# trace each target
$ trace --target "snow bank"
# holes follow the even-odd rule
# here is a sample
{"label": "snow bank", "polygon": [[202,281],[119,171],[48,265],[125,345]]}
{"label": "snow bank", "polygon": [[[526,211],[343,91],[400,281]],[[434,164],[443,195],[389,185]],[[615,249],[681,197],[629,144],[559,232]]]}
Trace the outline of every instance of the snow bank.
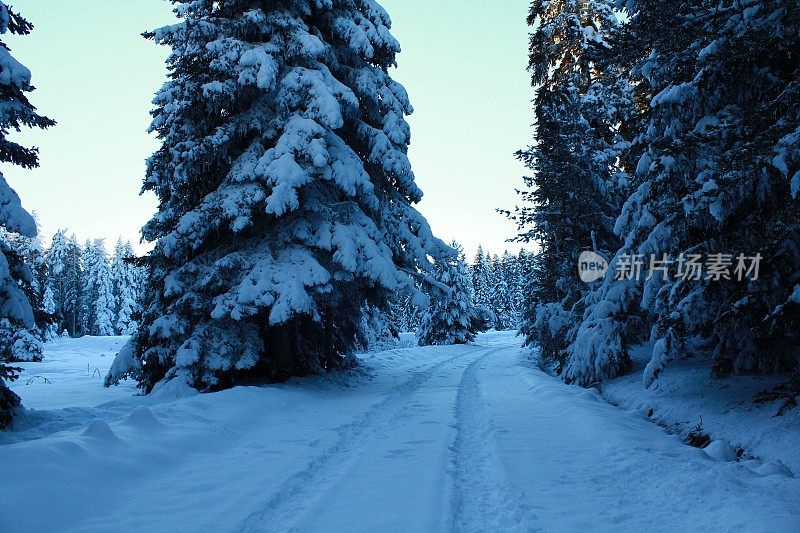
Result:
{"label": "snow bank", "polygon": [[[656,385],[649,389],[642,387],[641,374],[650,352],[647,346],[634,350],[635,366],[631,374],[603,383],[603,396],[613,404],[651,419],[674,433],[684,436],[698,426],[713,439],[724,442],[748,455],[767,461],[779,461],[800,478],[800,409],[787,410],[782,417],[774,417],[782,401],[769,402],[761,405],[753,403],[757,393],[783,382],[787,378],[778,376],[733,376],[723,379],[711,379],[710,374],[710,361],[696,358],[674,362],[663,370]],[[712,455],[716,455],[720,445],[713,443]]]}

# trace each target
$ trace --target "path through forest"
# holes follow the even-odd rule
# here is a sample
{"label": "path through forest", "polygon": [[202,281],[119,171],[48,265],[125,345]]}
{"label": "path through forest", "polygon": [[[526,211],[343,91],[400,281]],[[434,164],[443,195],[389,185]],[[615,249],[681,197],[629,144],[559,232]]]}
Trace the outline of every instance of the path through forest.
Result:
{"label": "path through forest", "polygon": [[[195,395],[175,387],[154,396],[119,398],[94,408],[37,411],[17,433],[18,442],[1,446],[0,531],[98,531],[111,529],[161,531],[457,531],[698,530],[798,531],[800,482],[788,474],[712,458],[651,423],[607,404],[595,391],[567,386],[527,365],[510,333],[482,335],[474,346],[395,349],[365,356],[361,370],[324,379],[297,380],[277,387],[242,387],[211,395]],[[59,432],[42,435],[42,419],[60,420]],[[63,366],[86,367],[78,352],[63,358]],[[48,376],[54,391],[68,377],[51,368]],[[63,422],[74,414],[75,428]]]}

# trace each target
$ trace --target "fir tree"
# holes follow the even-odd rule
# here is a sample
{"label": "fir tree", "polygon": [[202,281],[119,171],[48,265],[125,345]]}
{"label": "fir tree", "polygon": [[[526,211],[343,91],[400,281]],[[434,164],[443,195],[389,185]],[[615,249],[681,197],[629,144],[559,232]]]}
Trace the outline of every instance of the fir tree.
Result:
{"label": "fir tree", "polygon": [[516,321],[515,327],[518,329],[520,328],[523,316],[528,288],[528,284],[531,280],[532,270],[530,265],[532,260],[531,255],[523,249],[521,249],[516,257],[516,283],[513,297],[514,307],[516,311],[515,317]]}
{"label": "fir tree", "polygon": [[181,23],[146,34],[150,38],[173,49],[169,60],[170,78],[156,98],[151,130],[159,135],[163,147],[149,159],[144,189],[158,194],[159,212],[143,229],[144,238],[157,244],[148,259],[150,280],[140,329],[120,359],[131,364],[117,365],[108,382],[133,371],[147,392],[160,380],[179,378],[205,391],[228,386],[245,377],[257,376],[275,380],[349,365],[360,333],[365,304],[385,308],[391,291],[407,292],[424,301],[413,280],[434,269],[429,259],[448,257],[453,251],[432,236],[427,222],[412,207],[423,195],[415,183],[407,155],[410,133],[404,117],[412,112],[405,90],[388,75],[400,46],[389,32],[391,22],[385,11],[372,0],[289,0],[284,2],[195,0],[176,2]]}
{"label": "fir tree", "polygon": [[[30,332],[35,328],[34,312],[23,287],[32,281],[32,273],[5,239],[0,239],[0,325],[2,329],[0,345],[0,429],[11,423],[13,411],[20,403],[19,397],[6,386],[6,382],[15,380],[20,369],[4,364],[11,359],[40,357],[41,345]],[[52,126],[54,122],[38,114],[25,95],[33,90],[30,71],[11,56],[8,46],[0,40],[0,103],[0,161],[30,168],[38,167],[38,155],[35,148],[26,148],[8,139],[8,134],[11,130],[18,131],[23,127],[46,128]],[[4,178],[0,174],[0,228],[32,239],[36,233],[36,225],[31,215],[22,208],[18,195],[13,191]],[[27,35],[32,29],[32,25],[4,3],[0,1],[0,35],[10,34]]]}
{"label": "fir tree", "polygon": [[484,251],[483,247],[479,245],[471,267],[471,277],[473,288],[475,303],[482,306],[489,306],[491,302],[490,272],[489,271],[488,256]]}
{"label": "fir tree", "polygon": [[[525,193],[534,205],[517,213],[518,221],[535,229],[522,237],[540,241],[523,327],[529,341],[541,345],[544,358],[568,381],[586,385],[617,375],[628,368],[630,345],[650,340],[654,348],[643,379],[648,387],[670,361],[692,348],[713,358],[713,373],[798,369],[800,300],[796,277],[800,267],[800,237],[798,193],[800,189],[800,75],[798,5],[776,1],[745,3],[735,1],[683,3],[645,0],[625,3],[627,24],[620,26],[599,16],[603,3],[534,2],[532,12],[538,24],[531,46],[534,81],[542,84],[537,105],[539,145],[522,155],[537,174],[529,180],[534,190]],[[590,240],[594,249],[611,257],[611,271],[602,281],[582,288],[571,274],[575,253]],[[681,262],[692,256],[715,257],[729,262],[723,276],[681,277]],[[614,272],[626,257],[661,261],[669,267],[666,275],[619,277]],[[758,280],[737,274],[737,260],[759,254],[763,259]],[[589,126],[582,144],[572,143],[569,116]],[[576,225],[571,214],[579,215],[588,222]],[[585,37],[597,36],[601,38],[576,46]]]}
{"label": "fir tree", "polygon": [[38,220],[35,213],[31,213],[36,223],[36,236],[30,237],[14,233],[9,233],[5,236],[14,252],[21,258],[23,262],[30,270],[30,280],[23,285],[34,312],[34,317],[38,332],[35,336],[43,338],[45,333],[52,325],[56,318],[53,313],[46,310],[44,301],[48,275],[45,249],[40,236]]}
{"label": "fir tree", "polygon": [[[620,167],[627,144],[620,130],[633,112],[633,102],[629,86],[611,57],[611,44],[618,34],[620,24],[613,10],[614,2],[605,0],[577,1],[573,0],[536,1],[531,4],[529,23],[536,28],[530,39],[530,68],[533,84],[537,89],[536,108],[536,144],[517,155],[534,173],[524,181],[528,189],[521,193],[526,204],[511,216],[521,229],[520,241],[537,243],[540,251],[534,260],[534,270],[521,328],[528,344],[537,344],[544,362],[558,372],[565,371],[572,333],[583,312],[580,301],[587,288],[576,275],[578,258],[582,251],[591,248],[600,253],[618,249],[618,238],[612,227],[629,180]],[[618,369],[624,369],[629,362],[622,356],[616,363]],[[597,366],[612,365],[609,360]],[[569,381],[579,381],[571,375]]]}
{"label": "fir tree", "polygon": [[111,266],[111,275],[116,304],[114,325],[117,333],[121,335],[130,335],[134,333],[138,325],[134,317],[140,312],[139,307],[137,267],[132,263],[133,255],[133,250],[130,242],[124,243],[119,238],[114,250],[114,255]]}
{"label": "fir tree", "polygon": [[519,327],[520,302],[519,300],[520,272],[518,261],[516,257],[506,250],[501,259],[501,263],[502,277],[505,290],[501,295],[502,305],[504,310],[503,325],[503,329],[513,329]]}
{"label": "fir tree", "polygon": [[411,332],[415,332],[420,325],[423,314],[423,309],[416,305],[413,296],[406,293],[396,293],[390,298],[389,319],[390,323],[398,333]]}
{"label": "fir tree", "polygon": [[497,330],[505,330],[508,322],[509,312],[507,305],[509,289],[504,273],[502,262],[499,256],[496,254],[489,259],[488,266],[491,293],[490,303],[488,307],[492,312],[495,318],[495,322],[492,326]]}
{"label": "fir tree", "polygon": [[80,310],[79,301],[81,292],[82,278],[81,257],[80,248],[74,237],[68,238],[65,231],[58,231],[53,237],[51,245],[46,254],[46,267],[48,274],[46,282],[46,288],[52,295],[57,329],[59,333],[67,331],[70,336],[75,336],[79,334]]}
{"label": "fir tree", "polygon": [[[474,341],[476,334],[489,328],[495,318],[485,307],[476,307],[473,302],[473,292],[464,257],[460,254],[457,258],[438,262],[435,273],[438,284],[432,286],[431,305],[422,318],[417,334],[419,344],[423,346],[432,345],[444,345],[467,344]],[[460,251],[459,246],[454,244],[454,248]]]}
{"label": "fir tree", "polygon": [[46,342],[53,340],[59,336],[58,321],[58,317],[56,314],[56,308],[55,297],[52,286],[48,284],[46,284],[42,302],[42,311],[52,319],[46,323],[43,332],[43,340]]}
{"label": "fir tree", "polygon": [[[638,160],[635,176],[636,189],[623,208],[616,230],[625,243],[616,256],[635,254],[674,261],[670,277],[656,276],[643,282],[622,281],[605,283],[593,298],[598,304],[591,309],[578,334],[579,340],[596,338],[604,323],[619,329],[643,311],[652,330],[653,354],[643,379],[650,386],[668,362],[686,351],[688,345],[699,347],[714,359],[714,374],[798,368],[800,307],[795,290],[800,263],[800,204],[796,195],[800,186],[800,68],[800,25],[798,4],[775,1],[748,3],[731,1],[690,4],[643,1],[631,5],[631,26],[622,50],[647,111],[640,118],[634,152]],[[704,276],[699,280],[677,276],[678,261],[693,254],[730,256],[729,279]],[[752,257],[759,253],[764,258],[759,279],[740,279],[735,272],[737,256]],[[592,344],[586,340],[576,345],[575,374],[584,374],[590,363],[577,355]],[[614,345],[613,357],[624,356],[625,343]]]}
{"label": "fir tree", "polygon": [[93,268],[93,263],[95,259],[91,240],[87,239],[84,243],[80,250],[80,296],[77,302],[78,308],[78,331],[80,336],[93,335],[93,326],[95,322],[94,308],[94,304],[97,294],[95,285],[96,277],[88,275]]}
{"label": "fir tree", "polygon": [[83,269],[82,308],[82,322],[85,334],[97,336],[107,336],[115,334],[113,324],[115,307],[111,271],[105,247],[103,240],[98,239],[93,242],[86,241],[82,258]]}

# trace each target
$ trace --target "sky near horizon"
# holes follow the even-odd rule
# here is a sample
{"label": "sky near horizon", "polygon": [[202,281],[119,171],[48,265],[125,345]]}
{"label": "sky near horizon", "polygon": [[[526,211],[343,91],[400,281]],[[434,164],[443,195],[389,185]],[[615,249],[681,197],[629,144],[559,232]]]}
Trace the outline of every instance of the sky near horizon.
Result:
{"label": "sky near horizon", "polygon": [[[119,236],[131,240],[140,252],[148,248],[139,244],[139,230],[157,209],[154,195],[138,195],[144,174],[144,161],[158,146],[158,141],[148,133],[152,97],[166,79],[164,61],[169,51],[142,38],[140,32],[174,22],[170,3],[165,0],[27,0],[19,5],[20,13],[35,25],[34,33],[27,37],[3,36],[17,59],[31,69],[36,90],[30,98],[39,111],[59,122],[52,130],[17,133],[11,138],[40,148],[41,167],[30,171],[4,164],[1,171],[20,195],[26,208],[37,213],[46,244],[57,229],[67,229],[80,239],[105,238],[109,249]],[[428,219],[437,237],[459,241],[470,257],[480,243],[493,253],[520,249],[518,244],[504,242],[516,233],[516,227],[494,210],[514,207],[525,170],[513,153],[531,142],[533,115],[527,63],[527,27],[525,23],[529,0],[505,0],[491,3],[480,0],[380,0],[393,19],[393,33],[403,47],[393,76],[407,88],[416,111],[409,119],[412,133],[410,156],[417,182],[426,195],[418,207]]]}

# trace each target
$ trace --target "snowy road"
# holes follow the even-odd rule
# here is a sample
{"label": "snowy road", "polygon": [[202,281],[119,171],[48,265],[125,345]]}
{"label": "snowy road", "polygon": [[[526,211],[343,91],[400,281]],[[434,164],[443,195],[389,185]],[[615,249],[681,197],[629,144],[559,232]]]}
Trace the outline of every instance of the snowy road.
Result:
{"label": "snowy road", "polygon": [[116,400],[97,409],[102,419],[80,430],[65,431],[35,440],[0,447],[0,531],[287,531],[682,531],[693,530],[800,531],[800,481],[762,464],[717,461],[644,420],[610,406],[594,392],[566,386],[523,364],[512,335],[482,336],[476,346],[402,349],[367,355],[362,373],[323,380],[304,380],[277,387],[243,387],[217,394],[177,398],[181,395]]}

